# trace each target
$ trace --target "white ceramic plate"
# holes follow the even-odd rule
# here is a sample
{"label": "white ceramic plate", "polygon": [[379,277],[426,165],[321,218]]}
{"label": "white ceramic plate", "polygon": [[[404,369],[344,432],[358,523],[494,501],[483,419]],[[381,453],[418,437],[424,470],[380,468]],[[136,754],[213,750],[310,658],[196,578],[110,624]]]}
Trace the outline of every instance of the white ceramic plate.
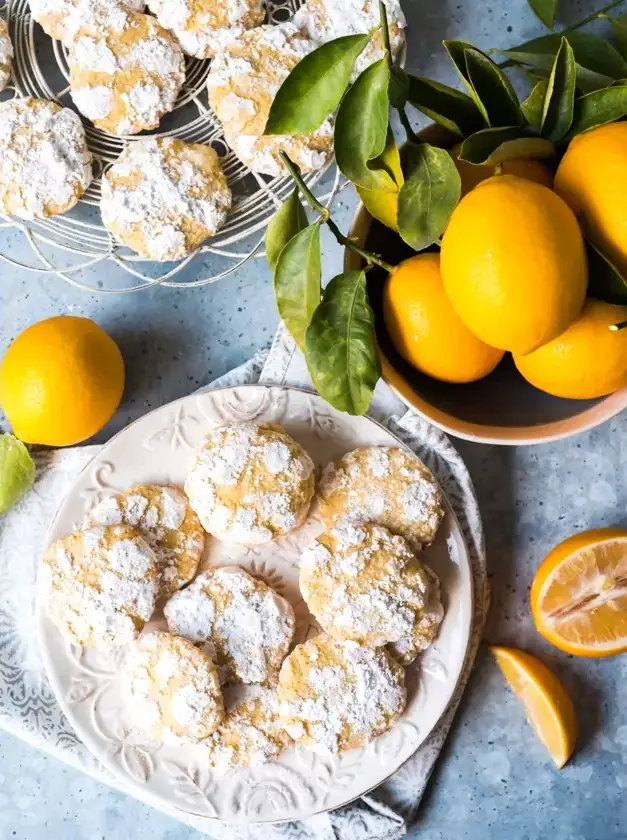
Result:
{"label": "white ceramic plate", "polygon": [[[278,761],[256,768],[232,771],[220,778],[208,769],[202,747],[173,747],[150,742],[129,727],[119,691],[119,656],[68,645],[50,619],[40,596],[37,613],[37,631],[47,673],[59,702],[79,737],[121,783],[144,800],[232,823],[295,820],[345,804],[381,783],[415,752],[443,714],[458,682],[470,635],[472,608],[472,581],[469,560],[459,525],[449,504],[436,541],[423,556],[441,579],[446,613],[437,641],[407,673],[409,703],[403,716],[392,729],[363,748],[337,756],[321,755],[301,748],[285,750]],[[189,396],[156,410],[137,421],[113,438],[84,470],[59,509],[49,537],[52,542],[80,526],[91,507],[106,495],[139,483],[169,483],[181,485],[193,463],[195,449],[213,425],[254,419],[281,424],[303,445],[320,465],[360,445],[404,445],[373,420],[341,414],[312,393],[279,387],[245,386]],[[204,565],[238,564],[265,580],[290,600],[296,610],[298,643],[318,631],[298,591],[299,552],[322,528],[315,514],[302,529],[272,544],[250,548],[227,545],[208,538]]]}

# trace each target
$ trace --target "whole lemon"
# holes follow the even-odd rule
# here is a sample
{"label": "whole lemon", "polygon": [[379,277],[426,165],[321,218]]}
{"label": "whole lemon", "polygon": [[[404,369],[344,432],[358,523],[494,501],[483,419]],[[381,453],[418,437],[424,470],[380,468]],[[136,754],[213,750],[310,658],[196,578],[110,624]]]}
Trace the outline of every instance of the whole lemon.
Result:
{"label": "whole lemon", "polygon": [[592,299],[588,299],[580,315],[561,335],[529,354],[522,356],[514,355],[514,361],[521,374],[536,388],[558,397],[581,399],[599,398],[627,386],[627,329],[611,331],[609,326],[627,320],[627,306],[619,306]]}
{"label": "whole lemon", "polygon": [[487,345],[470,332],[455,312],[445,292],[440,271],[440,254],[427,253],[412,257],[399,264],[388,276],[384,290],[383,309],[385,323],[391,339],[398,352],[414,367],[430,376],[443,381],[458,383],[475,381],[489,374],[501,360],[503,352]]}
{"label": "whole lemon", "polygon": [[581,218],[583,224],[593,242],[614,262],[621,271],[627,272],[627,122],[617,122],[605,125],[576,136],[569,145],[560,163],[555,178],[555,190]]}
{"label": "whole lemon", "polygon": [[454,211],[443,237],[441,249],[441,268],[446,292],[454,308],[469,329],[488,345],[521,354],[530,352],[560,334],[580,312],[584,302],[587,284],[587,264],[583,239],[576,218],[565,202],[545,186],[515,176],[499,175],[486,180],[464,197]]}
{"label": "whole lemon", "polygon": [[37,323],[23,331],[11,344],[0,366],[0,403],[17,437],[26,442],[56,446],[66,446],[80,442],[92,436],[110,420],[120,403],[124,386],[124,362],[116,344],[103,329],[89,319],[72,316],[57,316]]}
{"label": "whole lemon", "polygon": [[[553,174],[549,168],[539,160],[531,158],[517,158],[503,162],[500,166],[502,174],[512,175],[530,180],[550,188],[553,186]],[[495,175],[497,168],[494,164],[475,165],[458,159],[461,148],[461,144],[457,144],[450,151],[461,178],[461,197],[465,195],[486,179]]]}

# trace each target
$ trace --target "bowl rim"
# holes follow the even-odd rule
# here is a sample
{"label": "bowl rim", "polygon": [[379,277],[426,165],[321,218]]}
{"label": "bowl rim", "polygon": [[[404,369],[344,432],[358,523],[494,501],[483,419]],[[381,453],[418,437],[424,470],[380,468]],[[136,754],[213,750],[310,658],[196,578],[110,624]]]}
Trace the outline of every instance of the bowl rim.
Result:
{"label": "bowl rim", "polygon": [[[589,430],[614,417],[627,407],[627,386],[603,398],[598,402],[574,416],[556,421],[516,427],[481,424],[463,420],[432,405],[418,393],[392,364],[379,347],[383,379],[403,402],[424,418],[442,430],[455,436],[472,442],[502,445],[531,445],[561,440]],[[351,221],[349,237],[360,246],[364,245],[373,220],[363,203],[359,202],[357,209]],[[433,123],[418,134],[422,139],[445,146],[450,145],[450,133]],[[361,267],[361,258],[354,251],[344,247],[344,270],[353,270]]]}

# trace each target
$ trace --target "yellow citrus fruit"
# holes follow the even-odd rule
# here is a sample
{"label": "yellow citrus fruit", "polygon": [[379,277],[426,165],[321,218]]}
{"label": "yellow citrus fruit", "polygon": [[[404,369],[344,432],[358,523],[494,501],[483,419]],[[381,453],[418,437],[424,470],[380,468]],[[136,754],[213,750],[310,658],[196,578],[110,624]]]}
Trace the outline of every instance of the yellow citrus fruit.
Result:
{"label": "yellow citrus fruit", "polygon": [[577,399],[591,399],[609,394],[627,385],[627,329],[611,331],[610,326],[627,320],[627,306],[619,306],[588,298],[580,315],[562,334],[527,355],[514,355],[514,361],[520,373],[536,388],[558,397]]}
{"label": "yellow citrus fruit", "polygon": [[577,734],[577,719],[572,701],[563,685],[557,677],[545,664],[535,657],[519,649],[499,646],[491,646],[491,650],[507,682],[524,705],[528,720],[538,736],[549,752],[557,767],[562,768],[574,751]]}
{"label": "yellow citrus fruit", "polygon": [[488,178],[463,198],[454,210],[442,240],[441,253],[441,268],[446,292],[458,314],[470,330],[488,345],[521,354],[530,352],[563,332],[582,310],[587,286],[587,264],[583,239],[575,216],[563,200],[547,187],[508,174]]}
{"label": "yellow citrus fruit", "polygon": [[[503,162],[500,166],[502,174],[512,175],[530,180],[550,188],[553,186],[553,174],[549,168],[539,160],[531,158],[518,158]],[[495,175],[497,169],[496,165],[474,165],[458,159],[461,148],[461,144],[457,144],[450,150],[461,179],[461,197],[465,195],[486,179]]]}
{"label": "yellow citrus fruit", "polygon": [[[392,193],[365,189],[361,187],[355,187],[362,202],[372,217],[393,230],[398,231],[398,192]],[[399,188],[404,182],[399,151],[391,135],[381,157],[383,162],[391,171]]]}
{"label": "yellow citrus fruit", "polygon": [[490,373],[502,358],[503,352],[485,344],[468,330],[455,311],[445,293],[440,270],[440,255],[435,252],[413,256],[399,264],[388,276],[384,290],[383,311],[387,330],[396,349],[414,367],[439,380],[458,383],[478,380]]}
{"label": "yellow citrus fruit", "polygon": [[0,403],[17,437],[26,442],[56,446],[65,446],[81,442],[99,431],[112,417],[120,402],[124,386],[124,362],[116,344],[103,329],[89,319],[71,316],[58,316],[36,323],[21,333],[10,346],[0,366]]}
{"label": "yellow citrus fruit", "polygon": [[627,273],[627,122],[617,122],[605,125],[576,136],[569,145],[559,165],[555,178],[555,189],[579,216],[590,237],[602,252],[614,262],[620,270]]}
{"label": "yellow citrus fruit", "polygon": [[532,614],[537,629],[548,641],[565,652],[581,657],[604,657],[627,651],[627,530],[606,528],[582,532],[563,541],[550,552],[537,570],[531,589],[530,598]]}

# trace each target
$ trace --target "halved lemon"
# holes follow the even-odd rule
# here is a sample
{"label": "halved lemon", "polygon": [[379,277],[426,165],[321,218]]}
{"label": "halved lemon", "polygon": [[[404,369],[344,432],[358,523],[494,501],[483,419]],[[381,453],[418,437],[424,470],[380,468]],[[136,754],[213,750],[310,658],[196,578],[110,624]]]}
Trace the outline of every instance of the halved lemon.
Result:
{"label": "halved lemon", "polygon": [[577,732],[577,720],[572,702],[564,687],[555,674],[537,658],[519,649],[492,645],[490,648],[507,682],[523,703],[530,724],[546,747],[558,768],[563,767],[573,753]]}
{"label": "halved lemon", "polygon": [[530,596],[531,608],[536,628],[551,643],[565,652],[582,657],[604,657],[627,651],[627,529],[596,529],[577,534],[562,542],[548,554],[535,574]]}

